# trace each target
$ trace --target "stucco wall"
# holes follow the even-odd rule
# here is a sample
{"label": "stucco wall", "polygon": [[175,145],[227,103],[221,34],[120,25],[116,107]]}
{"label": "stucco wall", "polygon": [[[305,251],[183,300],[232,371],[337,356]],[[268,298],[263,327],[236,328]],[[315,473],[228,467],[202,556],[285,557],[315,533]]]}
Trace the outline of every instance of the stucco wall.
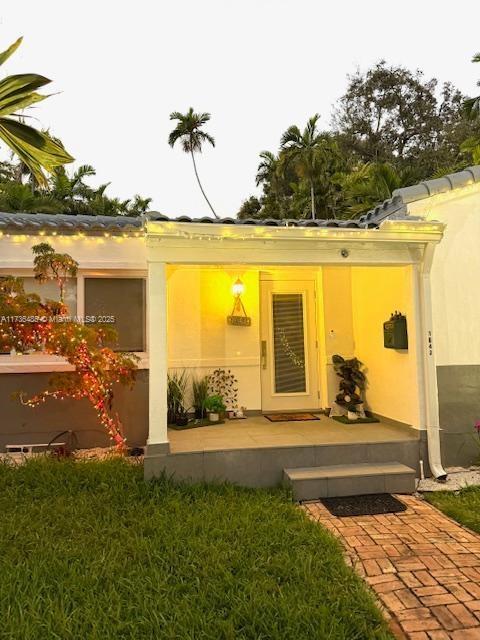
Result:
{"label": "stucco wall", "polygon": [[82,236],[77,234],[66,236],[50,236],[4,235],[0,236],[0,268],[4,270],[21,269],[25,268],[32,269],[33,263],[32,246],[41,242],[48,242],[59,252],[69,253],[80,265],[80,269],[102,268],[109,269],[147,269],[145,241],[143,237],[103,236]]}
{"label": "stucco wall", "polygon": [[468,187],[409,204],[409,214],[424,217],[428,220],[437,220],[446,224],[443,239],[436,248],[431,273],[432,297],[432,307],[434,323],[435,357],[437,366],[480,364],[480,333],[477,329],[480,316],[480,297],[479,293],[480,271],[480,253],[479,249],[480,229],[480,184]]}
{"label": "stucco wall", "polygon": [[323,267],[321,271],[323,295],[323,309],[319,309],[319,313],[323,313],[323,328],[321,321],[319,324],[322,364],[325,368],[325,379],[326,391],[322,389],[325,396],[322,400],[323,406],[331,406],[338,392],[339,377],[335,374],[332,362],[332,356],[338,354],[346,358],[353,356],[355,348],[353,330],[352,289],[351,267]]}
{"label": "stucco wall", "polygon": [[[88,401],[82,400],[49,401],[35,408],[23,406],[18,399],[12,397],[17,391],[23,391],[29,396],[47,388],[50,373],[31,373],[13,374],[0,374],[0,451],[4,451],[6,444],[47,443],[60,432],[66,429],[74,431],[80,448],[100,446],[109,446],[109,440],[96,418],[95,412]],[[132,446],[143,446],[146,442],[148,431],[148,371],[141,370],[137,374],[135,386],[131,389],[119,386],[115,390],[114,407],[118,412],[124,426],[128,444]]]}
{"label": "stucco wall", "polygon": [[[259,410],[261,406],[260,371],[259,302],[259,271],[252,269],[205,268],[195,267],[170,267],[168,273],[168,339],[169,369],[186,369],[192,374],[203,375],[218,367],[230,369],[239,381],[239,404],[250,410]],[[227,316],[231,314],[233,305],[232,285],[239,276],[246,287],[242,298],[247,314],[252,318],[251,327],[227,325]]]}
{"label": "stucco wall", "polygon": [[[367,405],[373,412],[420,428],[417,385],[416,344],[413,320],[412,277],[410,267],[352,267],[352,299],[355,354],[365,365],[368,382],[366,395]],[[407,315],[409,346],[408,350],[385,349],[383,341],[383,324],[396,309]]]}
{"label": "stucco wall", "polygon": [[480,185],[476,184],[410,204],[409,214],[423,217],[428,220],[437,220],[446,224],[443,241],[436,248],[431,274],[434,330],[434,347],[437,370],[439,411],[443,462],[447,465],[470,464],[478,461],[480,452],[474,440],[473,424],[480,419],[480,297],[479,292],[480,272]]}

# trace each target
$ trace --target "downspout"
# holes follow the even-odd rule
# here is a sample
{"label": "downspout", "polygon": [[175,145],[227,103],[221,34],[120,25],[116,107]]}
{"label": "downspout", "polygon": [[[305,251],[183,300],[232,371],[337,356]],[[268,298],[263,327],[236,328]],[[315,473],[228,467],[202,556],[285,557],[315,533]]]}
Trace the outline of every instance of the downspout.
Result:
{"label": "downspout", "polygon": [[417,317],[419,322],[422,352],[421,357],[419,382],[422,382],[424,397],[423,412],[427,433],[428,458],[431,472],[438,481],[444,482],[447,478],[447,474],[442,465],[441,457],[440,434],[437,379],[433,337],[433,324],[431,286],[430,275],[436,243],[426,243],[422,262],[418,271],[418,289],[419,313]]}

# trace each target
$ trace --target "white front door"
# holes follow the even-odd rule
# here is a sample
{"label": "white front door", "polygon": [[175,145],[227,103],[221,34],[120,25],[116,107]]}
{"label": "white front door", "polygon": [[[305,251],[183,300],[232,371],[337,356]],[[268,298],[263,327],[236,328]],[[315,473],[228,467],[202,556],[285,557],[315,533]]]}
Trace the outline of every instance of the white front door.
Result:
{"label": "white front door", "polygon": [[262,280],[260,284],[261,298],[261,367],[262,411],[289,411],[312,410],[320,407],[318,376],[318,354],[316,333],[315,286],[314,280]]}

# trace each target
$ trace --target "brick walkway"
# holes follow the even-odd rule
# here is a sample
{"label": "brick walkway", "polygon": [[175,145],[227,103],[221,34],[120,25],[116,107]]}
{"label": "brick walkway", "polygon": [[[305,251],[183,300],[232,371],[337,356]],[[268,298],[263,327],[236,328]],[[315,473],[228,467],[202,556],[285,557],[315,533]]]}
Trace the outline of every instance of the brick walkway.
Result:
{"label": "brick walkway", "polygon": [[480,536],[463,528],[428,504],[412,496],[396,496],[408,506],[407,511],[397,514],[340,518],[332,516],[320,502],[306,503],[302,506],[312,518],[319,521],[343,540],[348,558],[356,570],[372,587],[383,604],[392,629],[398,638],[407,638],[411,640],[480,640]]}

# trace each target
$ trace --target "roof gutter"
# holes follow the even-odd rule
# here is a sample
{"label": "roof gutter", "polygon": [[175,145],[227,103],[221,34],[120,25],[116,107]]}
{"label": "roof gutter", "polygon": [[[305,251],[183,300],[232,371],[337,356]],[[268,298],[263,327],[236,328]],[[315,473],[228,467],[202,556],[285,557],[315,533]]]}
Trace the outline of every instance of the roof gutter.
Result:
{"label": "roof gutter", "polygon": [[425,402],[424,411],[424,416],[427,433],[428,457],[431,474],[439,481],[444,482],[447,478],[447,474],[442,464],[441,455],[438,399],[436,366],[434,352],[433,324],[430,275],[436,243],[428,243],[425,248],[423,261],[419,268],[420,318],[419,317],[422,337],[423,357],[418,361],[421,366],[420,375],[423,386]]}

